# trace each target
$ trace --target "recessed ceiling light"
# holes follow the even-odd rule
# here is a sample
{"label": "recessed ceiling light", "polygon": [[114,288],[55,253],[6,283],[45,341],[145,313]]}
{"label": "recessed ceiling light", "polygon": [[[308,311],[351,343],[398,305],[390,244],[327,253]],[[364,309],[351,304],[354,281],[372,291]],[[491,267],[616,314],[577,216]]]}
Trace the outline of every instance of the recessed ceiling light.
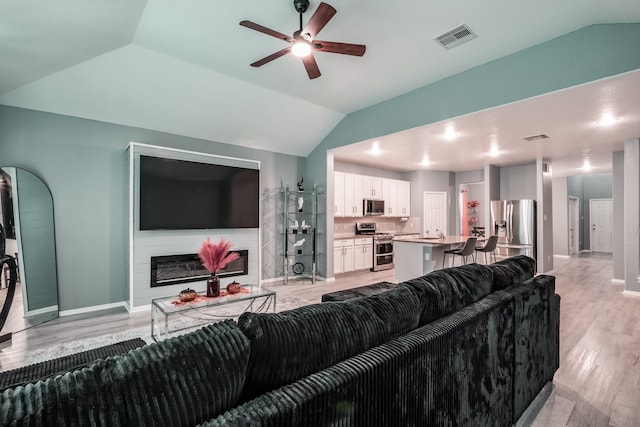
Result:
{"label": "recessed ceiling light", "polygon": [[380,155],[382,152],[379,146],[379,142],[378,141],[374,141],[371,148],[370,153],[371,154],[375,156]]}
{"label": "recessed ceiling light", "polygon": [[599,121],[597,123],[598,126],[606,127],[614,125],[618,120],[619,122],[619,118],[614,117],[612,113],[608,112],[604,114],[603,114]]}
{"label": "recessed ceiling light", "polygon": [[430,164],[430,162],[428,156],[425,155],[422,160],[420,164],[420,165],[424,167],[428,167]]}
{"label": "recessed ceiling light", "polygon": [[589,158],[585,158],[583,161],[583,163],[582,170],[586,172],[590,171],[591,170],[591,166]]}
{"label": "recessed ceiling light", "polygon": [[451,141],[451,140],[455,139],[458,135],[453,126],[454,125],[448,125],[444,133],[444,139]]}
{"label": "recessed ceiling light", "polygon": [[491,148],[489,152],[489,156],[494,157],[498,157],[500,153],[499,149],[497,145],[498,144],[492,144]]}

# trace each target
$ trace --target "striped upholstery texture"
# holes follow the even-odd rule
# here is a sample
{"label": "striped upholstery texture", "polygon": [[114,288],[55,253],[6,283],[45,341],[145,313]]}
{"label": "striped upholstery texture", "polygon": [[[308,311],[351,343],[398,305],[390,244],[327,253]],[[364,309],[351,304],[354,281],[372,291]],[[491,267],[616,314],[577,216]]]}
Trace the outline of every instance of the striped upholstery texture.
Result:
{"label": "striped upholstery texture", "polygon": [[6,390],[0,394],[0,426],[278,426],[511,426],[554,374],[559,364],[559,296],[555,294],[555,277],[542,275],[534,276],[535,262],[525,257],[515,257],[487,267],[475,264],[441,270],[403,283],[387,292],[340,302],[325,302],[278,313],[243,313],[238,322],[228,321],[214,324],[190,333],[133,350],[123,356],[109,357],[60,376]]}
{"label": "striped upholstery texture", "polygon": [[423,325],[462,308],[486,296],[491,292],[493,278],[492,271],[479,264],[469,264],[462,266],[437,270],[420,277],[403,282],[398,286],[410,288],[420,299],[422,304],[422,312],[420,324]]}
{"label": "striped upholstery texture", "polygon": [[133,350],[126,355],[107,358],[82,369],[36,383],[7,390],[0,395],[0,420],[2,425],[27,426],[189,426],[203,422],[236,405],[244,382],[249,350],[248,341],[233,322],[229,321],[208,326],[192,333]]}
{"label": "striped upholstery texture", "polygon": [[239,319],[239,325],[251,342],[251,353],[244,398],[248,399],[311,374],[409,331],[417,327],[420,314],[420,301],[409,289],[395,289],[384,293],[340,302],[327,302],[305,306],[279,313],[244,313]]}
{"label": "striped upholstery texture", "polygon": [[507,258],[486,266],[493,274],[493,280],[492,291],[496,291],[504,289],[514,284],[520,283],[533,277],[535,273],[535,260],[527,256],[521,255]]}
{"label": "striped upholstery texture", "polygon": [[438,320],[279,389],[268,392],[207,422],[203,426],[368,426],[510,426],[512,417],[513,335],[513,305],[510,296],[491,296]]}

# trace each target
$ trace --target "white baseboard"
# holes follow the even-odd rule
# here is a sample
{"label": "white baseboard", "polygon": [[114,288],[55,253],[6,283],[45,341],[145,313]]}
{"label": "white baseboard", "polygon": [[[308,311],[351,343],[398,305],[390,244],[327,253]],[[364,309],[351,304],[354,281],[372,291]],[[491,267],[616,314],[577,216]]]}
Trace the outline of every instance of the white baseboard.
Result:
{"label": "white baseboard", "polygon": [[63,310],[59,312],[59,316],[62,317],[75,315],[98,311],[103,310],[114,308],[122,307],[126,308],[127,304],[124,300],[120,302],[100,305],[80,308],[79,309]]}
{"label": "white baseboard", "polygon": [[151,312],[151,304],[139,306],[132,307],[128,302],[125,302],[124,305],[125,309],[130,313],[135,313],[147,311]]}
{"label": "white baseboard", "polygon": [[640,297],[640,292],[636,291],[623,290],[623,295],[627,296],[636,297]]}
{"label": "white baseboard", "polygon": [[25,312],[24,317],[27,318],[40,315],[58,311],[58,305],[53,305],[55,306],[51,306]]}
{"label": "white baseboard", "polygon": [[624,285],[625,284],[625,280],[623,279],[619,279],[613,278],[612,277],[611,282],[615,284],[620,284]]}
{"label": "white baseboard", "polygon": [[569,259],[572,257],[570,255],[558,254],[553,254],[554,258],[558,258]]}

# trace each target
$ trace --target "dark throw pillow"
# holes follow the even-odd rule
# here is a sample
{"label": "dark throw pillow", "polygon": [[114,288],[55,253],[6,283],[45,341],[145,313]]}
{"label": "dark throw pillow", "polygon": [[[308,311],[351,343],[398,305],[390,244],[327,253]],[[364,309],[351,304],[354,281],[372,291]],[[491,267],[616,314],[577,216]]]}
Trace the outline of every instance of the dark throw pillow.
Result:
{"label": "dark throw pillow", "polygon": [[322,370],[340,361],[383,343],[390,339],[413,329],[418,325],[420,313],[420,302],[411,291],[395,289],[385,293],[338,302],[327,302],[305,306],[279,313],[243,313],[238,322],[242,330],[251,342],[251,352],[244,399],[248,399]]}
{"label": "dark throw pillow", "polygon": [[535,275],[535,267],[536,263],[534,259],[524,255],[520,255],[508,258],[507,258],[486,266],[488,268],[492,271],[494,277],[493,282],[492,291],[496,291],[504,289],[514,284],[520,283],[531,278]]}
{"label": "dark throw pillow", "polygon": [[481,299],[491,292],[493,278],[492,271],[478,264],[470,264],[461,266],[437,270],[420,277],[402,283],[398,286],[409,288],[418,296],[422,303],[422,312],[420,324],[423,325]]}

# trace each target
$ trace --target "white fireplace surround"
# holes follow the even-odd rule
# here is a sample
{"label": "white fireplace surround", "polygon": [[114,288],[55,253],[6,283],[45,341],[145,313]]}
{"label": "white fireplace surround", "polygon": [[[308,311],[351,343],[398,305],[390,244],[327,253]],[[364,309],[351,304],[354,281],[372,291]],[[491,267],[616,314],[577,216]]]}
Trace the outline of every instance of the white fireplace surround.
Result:
{"label": "white fireplace surround", "polygon": [[206,291],[206,280],[150,288],[151,274],[151,256],[157,256],[190,253],[197,253],[208,236],[214,243],[223,238],[232,243],[231,250],[247,250],[249,254],[248,274],[221,279],[222,288],[234,280],[246,284],[261,284],[261,234],[259,228],[249,229],[181,230],[162,230],[140,231],[138,223],[139,177],[139,159],[141,154],[167,158],[260,169],[260,161],[220,156],[131,142],[126,152],[129,163],[128,202],[129,230],[128,301],[127,308],[131,311],[149,307],[152,299],[178,294],[182,289],[189,287],[198,291]]}

